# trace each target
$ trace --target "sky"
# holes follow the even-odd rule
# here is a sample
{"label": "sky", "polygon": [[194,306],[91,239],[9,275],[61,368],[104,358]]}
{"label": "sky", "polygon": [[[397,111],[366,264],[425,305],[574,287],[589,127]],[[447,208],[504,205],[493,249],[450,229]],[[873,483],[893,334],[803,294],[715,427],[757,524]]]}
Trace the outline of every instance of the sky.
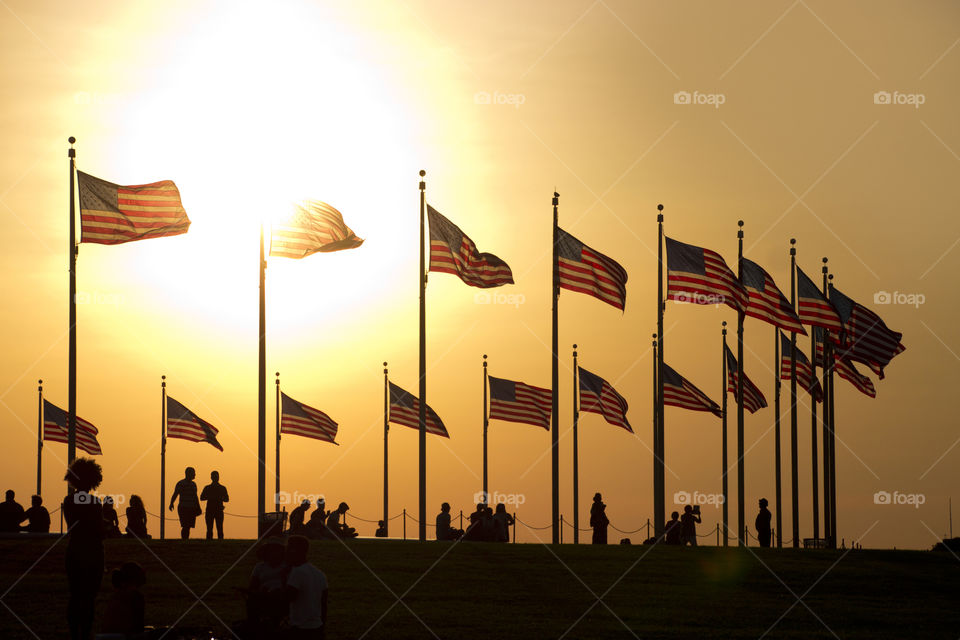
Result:
{"label": "sky", "polygon": [[[928,548],[948,532],[948,504],[960,477],[960,438],[952,402],[960,368],[955,275],[960,266],[958,74],[960,70],[960,8],[949,2],[550,2],[225,2],[59,3],[4,0],[0,5],[0,330],[3,358],[0,374],[1,484],[26,502],[35,490],[38,379],[48,400],[67,408],[69,136],[76,136],[77,168],[120,185],[174,179],[193,225],[187,235],[112,246],[81,244],[78,259],[78,414],[100,428],[105,495],[141,495],[153,515],[159,504],[161,374],[171,395],[219,428],[223,454],[208,445],[170,439],[167,448],[167,497],[187,464],[203,482],[215,468],[231,493],[227,514],[256,514],[258,241],[260,225],[285,217],[294,201],[311,197],[331,203],[365,242],[359,249],[295,260],[270,259],[267,270],[268,492],[273,492],[274,371],[286,393],[338,420],[340,446],[296,437],[282,439],[282,492],[348,502],[353,515],[375,521],[382,511],[383,361],[394,383],[417,392],[418,170],[426,170],[426,199],[474,240],[512,266],[516,285],[482,292],[447,274],[431,274],[427,289],[428,402],[446,423],[451,439],[428,437],[428,501],[431,520],[444,500],[468,512],[481,485],[482,354],[494,376],[550,386],[550,196],[558,191],[560,226],[623,265],[629,274],[625,312],[573,291],[560,294],[560,505],[566,521],[572,516],[572,344],[577,343],[581,365],[611,382],[628,401],[633,435],[587,413],[580,419],[580,525],[599,490],[614,528],[634,532],[652,519],[651,334],[656,330],[657,204],[663,204],[667,236],[716,251],[735,266],[737,220],[744,220],[744,251],[789,294],[789,239],[796,238],[798,266],[816,279],[824,256],[841,291],[880,314],[905,344],[871,400],[840,380],[836,396],[839,537],[871,547]],[[550,434],[533,426],[495,421],[490,424],[490,491],[533,528],[550,523]],[[704,501],[702,534],[719,522],[721,422],[711,414],[666,409],[666,505],[670,512],[685,493]],[[668,303],[664,320],[667,363],[719,402],[721,394],[721,322],[736,323],[732,309]],[[751,524],[759,497],[774,498],[774,418],[772,407],[746,417],[746,513]],[[417,432],[397,425],[389,431],[391,516],[417,508]],[[773,405],[773,327],[747,319],[743,368]],[[798,421],[801,536],[812,532],[810,401],[801,394]],[[64,493],[65,445],[48,442],[42,453],[43,495],[51,509]],[[784,401],[784,530],[790,537],[789,410]],[[227,536],[253,536],[253,518],[227,516]],[[519,526],[518,541],[549,540],[547,531]]]}

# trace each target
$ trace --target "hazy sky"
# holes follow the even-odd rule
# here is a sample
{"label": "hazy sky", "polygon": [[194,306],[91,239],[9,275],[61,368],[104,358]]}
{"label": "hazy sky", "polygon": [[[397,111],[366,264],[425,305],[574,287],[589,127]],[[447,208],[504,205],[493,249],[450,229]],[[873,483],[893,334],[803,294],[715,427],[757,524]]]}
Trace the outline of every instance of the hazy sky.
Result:
{"label": "hazy sky", "polygon": [[[516,285],[492,291],[490,303],[450,274],[431,274],[427,299],[429,402],[446,423],[452,439],[428,438],[430,518],[443,500],[467,510],[481,484],[481,354],[489,354],[491,375],[550,386],[550,194],[559,190],[561,226],[629,270],[626,313],[572,291],[561,294],[561,510],[570,518],[571,343],[580,344],[581,365],[611,381],[628,400],[635,437],[586,413],[580,427],[581,524],[594,491],[603,492],[613,526],[632,531],[651,519],[651,334],[656,325],[656,204],[664,203],[667,235],[717,251],[735,265],[737,219],[745,220],[745,253],[789,290],[789,238],[798,238],[798,264],[818,281],[820,260],[827,255],[837,286],[903,332],[907,351],[892,361],[873,401],[840,380],[837,389],[839,535],[872,546],[927,547],[947,530],[947,502],[960,477],[953,400],[960,366],[955,275],[960,265],[960,220],[955,216],[960,170],[960,9],[951,2],[477,2],[5,2],[0,6],[0,283],[2,483],[26,502],[35,485],[37,378],[44,378],[45,398],[66,408],[68,195],[67,136],[77,136],[77,168],[121,185],[175,179],[193,225],[185,236],[115,246],[81,245],[78,266],[78,414],[100,427],[106,493],[141,494],[151,514],[159,510],[160,375],[168,375],[169,393],[218,427],[225,451],[174,439],[168,442],[168,494],[188,463],[203,481],[217,468],[233,499],[227,513],[256,512],[257,246],[259,223],[288,213],[290,201],[312,196],[334,204],[366,244],[356,250],[295,260],[271,259],[267,273],[268,427],[274,433],[273,372],[281,371],[284,391],[339,421],[341,447],[291,436],[283,440],[283,490],[347,501],[357,516],[375,520],[381,512],[383,360],[396,384],[416,392],[418,175],[425,168],[428,202],[513,268]],[[538,527],[549,523],[549,433],[532,426],[493,421],[490,430],[490,491],[522,496],[519,518]],[[674,509],[674,492],[720,492],[720,420],[670,407],[666,416],[667,508]],[[737,320],[731,309],[670,304],[666,314],[667,363],[720,401],[720,322]],[[773,498],[773,409],[746,416],[747,521],[760,497]],[[416,431],[398,425],[390,430],[391,513],[416,509]],[[744,369],[773,404],[773,327],[747,320]],[[809,401],[800,396],[801,535],[811,535]],[[44,494],[52,507],[62,494],[66,445],[50,443],[44,449]],[[878,491],[923,496],[923,506],[874,504]],[[252,535],[252,520],[227,518],[227,535]],[[702,533],[714,527],[721,512],[705,505]],[[784,447],[784,499],[789,498],[789,451]],[[520,529],[520,540],[535,541],[547,532]],[[891,304],[874,303],[879,292],[900,293]]]}

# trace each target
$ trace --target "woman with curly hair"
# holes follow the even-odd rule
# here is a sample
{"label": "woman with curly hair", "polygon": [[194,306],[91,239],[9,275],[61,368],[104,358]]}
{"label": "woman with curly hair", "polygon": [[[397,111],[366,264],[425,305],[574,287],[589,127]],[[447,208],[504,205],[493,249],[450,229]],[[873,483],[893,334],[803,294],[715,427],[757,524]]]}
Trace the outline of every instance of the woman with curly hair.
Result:
{"label": "woman with curly hair", "polygon": [[99,464],[90,458],[77,458],[69,465],[65,478],[74,491],[64,499],[62,506],[63,514],[68,526],[69,539],[66,554],[66,570],[70,594],[68,609],[68,623],[71,639],[88,640],[92,632],[95,599],[100,587],[104,571],[104,553],[102,533],[102,509],[99,499],[90,493],[102,483],[102,470]]}

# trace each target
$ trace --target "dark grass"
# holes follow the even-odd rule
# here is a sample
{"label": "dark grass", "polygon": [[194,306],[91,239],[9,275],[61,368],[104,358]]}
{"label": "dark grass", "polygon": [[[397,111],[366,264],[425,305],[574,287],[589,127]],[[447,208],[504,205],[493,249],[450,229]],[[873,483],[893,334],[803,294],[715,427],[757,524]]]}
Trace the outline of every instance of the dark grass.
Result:
{"label": "dark grass", "polygon": [[[425,543],[357,540],[344,544],[334,541],[312,542],[311,561],[326,572],[330,583],[329,638],[512,638],[713,638],[817,638],[958,638],[960,632],[960,562],[950,554],[915,551],[825,551],[649,548],[611,545],[607,547]],[[231,588],[244,585],[256,559],[250,541],[156,541],[107,540],[108,566],[134,559],[146,568],[147,624],[171,624],[186,612],[181,625],[219,627],[219,637],[232,637],[216,618],[230,624],[242,618],[241,601]],[[65,638],[66,583],[63,572],[65,541],[46,540],[0,542],[0,625],[0,638]],[[99,614],[111,589],[107,576],[98,603]],[[790,589],[804,600],[799,605]]]}

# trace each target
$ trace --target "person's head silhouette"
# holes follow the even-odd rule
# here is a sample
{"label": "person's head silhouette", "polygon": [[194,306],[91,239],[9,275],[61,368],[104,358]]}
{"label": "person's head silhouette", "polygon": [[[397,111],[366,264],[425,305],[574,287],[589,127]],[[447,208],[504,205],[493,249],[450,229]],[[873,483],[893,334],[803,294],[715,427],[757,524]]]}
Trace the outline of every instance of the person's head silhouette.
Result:
{"label": "person's head silhouette", "polygon": [[33,495],[31,498],[31,505],[34,507],[40,507],[42,504],[42,497],[38,495]]}
{"label": "person's head silhouette", "polygon": [[7,489],[5,493],[5,500],[9,502],[10,502],[14,501],[15,497],[15,492],[12,490]]}
{"label": "person's head silhouette", "polygon": [[692,511],[692,506],[688,504],[689,505],[685,505],[684,510],[685,513],[691,513]]}
{"label": "person's head silhouette", "polygon": [[105,496],[103,502],[103,506],[106,508],[112,508],[113,506],[113,498],[110,496]]}
{"label": "person's head silhouette", "polygon": [[144,505],[142,499],[139,495],[134,494],[130,498],[130,507],[136,510],[144,510]]}
{"label": "person's head silhouette", "polygon": [[[102,481],[102,468],[97,462],[89,458],[76,458],[69,466],[64,478],[69,484],[79,491],[84,492],[88,492],[98,487]],[[12,492],[7,493],[12,497]]]}
{"label": "person's head silhouette", "polygon": [[310,505],[310,500],[308,499],[303,499],[301,503],[301,506],[304,507],[309,507]]}
{"label": "person's head silhouette", "polygon": [[213,472],[212,470],[210,476],[213,483],[218,483],[219,481],[219,472],[215,470]]}
{"label": "person's head silhouette", "polygon": [[496,513],[506,513],[506,511],[505,504],[501,502],[496,505]]}
{"label": "person's head silhouette", "polygon": [[768,502],[766,498],[761,498],[759,501],[759,507],[762,509],[767,507],[768,506]]}
{"label": "person's head silhouette", "polygon": [[679,513],[676,511],[675,511],[671,513],[671,519],[673,520],[677,520],[679,517]]}
{"label": "person's head silhouette", "polygon": [[186,467],[185,472],[185,478],[188,480],[192,480],[196,477],[196,472],[194,468],[192,467]]}
{"label": "person's head silhouette", "polygon": [[594,502],[598,503],[602,501],[602,498],[601,493],[597,492],[594,497],[593,500]]}
{"label": "person's head silhouette", "polygon": [[441,510],[444,514],[449,512],[451,508],[449,504],[450,503],[444,502],[441,506]]}
{"label": "person's head silhouette", "polygon": [[342,514],[347,512],[349,510],[349,506],[345,502],[341,502],[338,506],[337,511]]}
{"label": "person's head silhouette", "polygon": [[286,549],[286,555],[289,565],[294,566],[298,566],[307,561],[307,554],[309,547],[309,542],[306,537],[298,535],[293,535],[288,538]]}

